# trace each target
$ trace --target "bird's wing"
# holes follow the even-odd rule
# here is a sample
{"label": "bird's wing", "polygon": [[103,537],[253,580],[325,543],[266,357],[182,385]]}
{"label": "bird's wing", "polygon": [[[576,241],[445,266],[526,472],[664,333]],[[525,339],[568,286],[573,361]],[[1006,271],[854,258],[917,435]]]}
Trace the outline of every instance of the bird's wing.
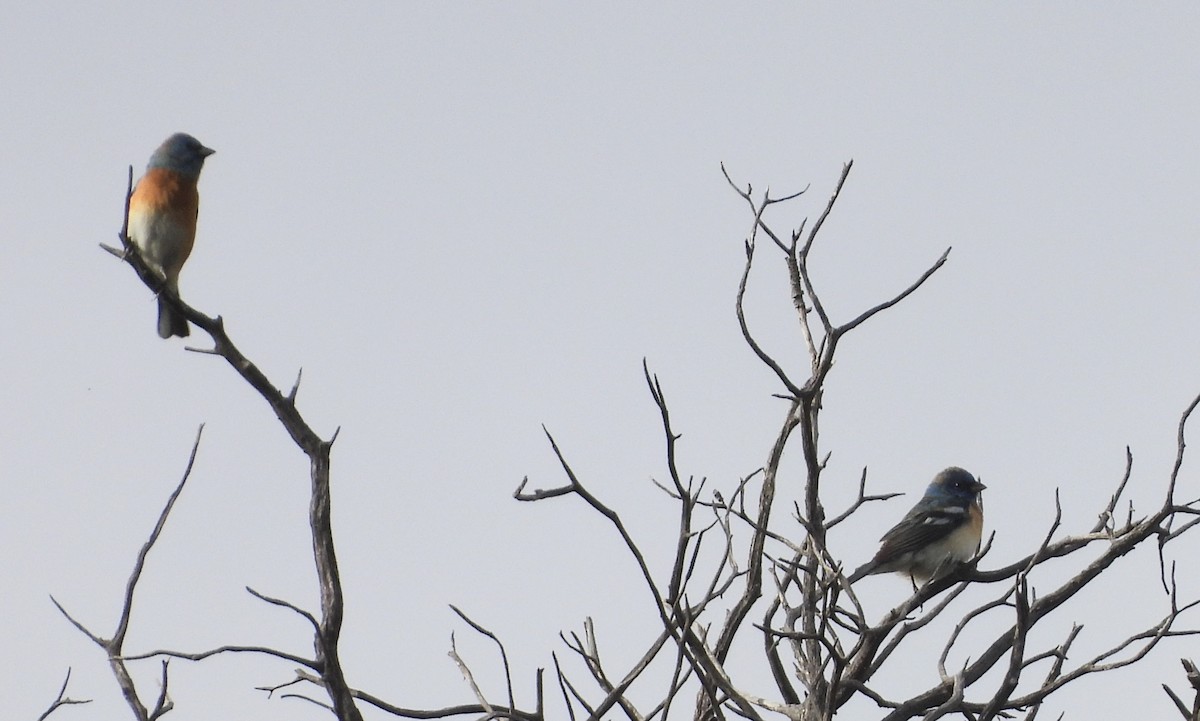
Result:
{"label": "bird's wing", "polygon": [[883,563],[923,548],[946,537],[961,525],[967,519],[967,510],[959,506],[928,508],[918,506],[910,511],[898,524],[884,534],[880,548],[875,557],[875,562]]}

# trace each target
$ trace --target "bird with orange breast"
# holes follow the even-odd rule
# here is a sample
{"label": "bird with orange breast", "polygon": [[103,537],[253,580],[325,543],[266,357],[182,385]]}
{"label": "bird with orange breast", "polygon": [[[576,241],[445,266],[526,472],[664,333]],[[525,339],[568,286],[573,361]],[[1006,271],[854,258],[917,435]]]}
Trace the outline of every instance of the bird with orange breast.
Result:
{"label": "bird with orange breast", "polygon": [[[176,133],[165,140],[152,154],[143,177],[138,182],[129,201],[128,235],[149,267],[163,277],[166,287],[178,296],[178,276],[193,247],[196,234],[199,198],[197,184],[205,159],[216,151],[202,145],[196,138],[184,133]],[[159,295],[157,333],[164,339],[174,336],[185,337],[190,333],[187,321]]]}

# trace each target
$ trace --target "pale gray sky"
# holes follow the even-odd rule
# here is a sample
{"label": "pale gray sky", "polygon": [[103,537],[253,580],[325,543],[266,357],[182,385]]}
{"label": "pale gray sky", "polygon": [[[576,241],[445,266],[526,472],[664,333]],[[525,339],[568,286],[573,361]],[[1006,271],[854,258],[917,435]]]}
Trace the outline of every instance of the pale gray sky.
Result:
{"label": "pale gray sky", "polygon": [[[264,404],[219,361],[156,337],[152,295],[96,243],[116,241],[128,164],[140,172],[153,148],[172,131],[188,131],[217,151],[204,169],[198,245],[180,280],[186,300],[224,319],[241,348],[282,386],[303,366],[300,409],[323,435],[343,428],[334,452],[336,528],[348,601],[343,655],[352,684],[407,706],[437,706],[470,698],[446,652],[452,629],[483,679],[494,681],[494,654],[447,611],[453,602],[508,640],[523,702],[530,703],[534,668],[550,665],[558,634],[592,615],[611,660],[633,659],[654,625],[654,611],[610,529],[572,500],[521,506],[508,497],[523,475],[542,488],[562,481],[538,424],[549,426],[579,473],[627,518],[660,563],[675,520],[649,479],[665,473],[656,414],[640,376],[643,356],[662,379],[682,441],[682,469],[723,490],[763,463],[783,411],[775,380],[740,341],[732,308],[750,216],[718,171],[782,194],[812,185],[808,198],[775,212],[780,231],[818,213],[846,159],[856,166],[813,259],[830,311],[843,321],[904,287],[951,245],[950,262],[916,296],[848,338],[829,384],[822,440],[833,455],[827,479],[851,483],[866,465],[877,490],[917,492],[940,467],[961,464],[984,479],[994,565],[1018,558],[1045,529],[1059,487],[1069,529],[1088,528],[1122,472],[1125,444],[1135,451],[1134,501],[1158,502],[1180,412],[1200,387],[1200,210],[1199,6],[1191,3],[747,5],[513,3],[268,6],[8,7],[0,47],[0,128],[6,141],[0,197],[9,250],[0,264],[0,372],[7,380],[0,423],[2,601],[0,677],[21,681],[4,696],[13,718],[36,718],[71,665],[71,695],[96,699],[91,708],[60,710],[60,718],[129,718],[100,652],[57,615],[48,593],[107,635],[132,561],[183,466],[197,425],[208,424],[196,469],[141,583],[128,649],[261,643],[310,652],[306,624],[248,597],[243,586],[317,607],[306,524],[307,466]],[[287,664],[244,658],[172,666],[173,719],[318,719],[323,711],[252,690],[291,677]],[[1177,660],[1196,646],[1177,642],[1134,671],[1082,683],[1051,706],[1080,718],[1173,714],[1158,684],[1182,681]],[[1059,612],[1056,629],[1087,620],[1081,653],[1097,647],[1114,616],[1146,624],[1164,608],[1136,552],[1092,600]],[[751,321],[769,349],[802,363],[779,262],[766,252],[750,300]],[[854,566],[912,497],[865,511],[859,524],[831,539]],[[877,614],[904,595],[901,581],[865,580]],[[917,664],[889,682],[927,688],[937,670]],[[1182,559],[1183,596],[1197,595],[1196,560]],[[1200,495],[1200,476],[1185,471],[1185,497]],[[153,664],[139,677],[148,696],[155,688]]]}

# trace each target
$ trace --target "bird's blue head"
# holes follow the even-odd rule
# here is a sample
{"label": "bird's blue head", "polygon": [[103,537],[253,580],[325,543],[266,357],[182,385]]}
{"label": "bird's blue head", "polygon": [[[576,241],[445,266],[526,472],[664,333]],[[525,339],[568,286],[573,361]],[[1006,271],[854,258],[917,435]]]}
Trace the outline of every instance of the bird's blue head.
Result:
{"label": "bird's blue head", "polygon": [[978,481],[967,471],[958,467],[949,467],[938,474],[931,483],[926,492],[926,497],[937,497],[968,501],[973,501],[986,486]]}
{"label": "bird's blue head", "polygon": [[185,133],[176,133],[164,141],[154,152],[150,158],[147,168],[162,168],[176,172],[191,178],[198,178],[200,174],[205,159],[216,151],[202,145],[196,138]]}

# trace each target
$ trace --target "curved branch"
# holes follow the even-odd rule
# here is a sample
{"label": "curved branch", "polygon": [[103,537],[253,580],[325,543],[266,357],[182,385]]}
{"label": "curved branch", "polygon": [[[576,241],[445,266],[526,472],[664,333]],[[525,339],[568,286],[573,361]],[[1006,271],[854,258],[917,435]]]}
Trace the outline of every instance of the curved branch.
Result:
{"label": "curved branch", "polygon": [[130,661],[142,660],[157,657],[165,657],[193,661],[199,661],[216,656],[226,654],[253,653],[273,657],[303,666],[319,672],[319,664],[314,660],[268,647],[243,645],[224,645],[216,648],[198,652],[184,652],[165,649],[160,649],[148,652],[123,656],[123,660]]}
{"label": "curved branch", "polygon": [[110,667],[126,702],[139,721],[152,721],[171,709],[172,705],[167,698],[167,668],[164,661],[162,669],[161,693],[155,705],[148,709],[140,698],[132,677],[126,665],[123,650],[124,640],[130,626],[134,593],[145,567],[147,556],[161,535],[169,515],[189,478],[196,458],[204,426],[202,424],[198,429],[189,457],[180,480],[168,498],[146,542],[140,548],[126,585],[116,629],[111,639],[105,639],[87,629],[83,624],[72,617],[58,601],[51,596],[51,600],[68,621],[104,650],[108,658]]}

